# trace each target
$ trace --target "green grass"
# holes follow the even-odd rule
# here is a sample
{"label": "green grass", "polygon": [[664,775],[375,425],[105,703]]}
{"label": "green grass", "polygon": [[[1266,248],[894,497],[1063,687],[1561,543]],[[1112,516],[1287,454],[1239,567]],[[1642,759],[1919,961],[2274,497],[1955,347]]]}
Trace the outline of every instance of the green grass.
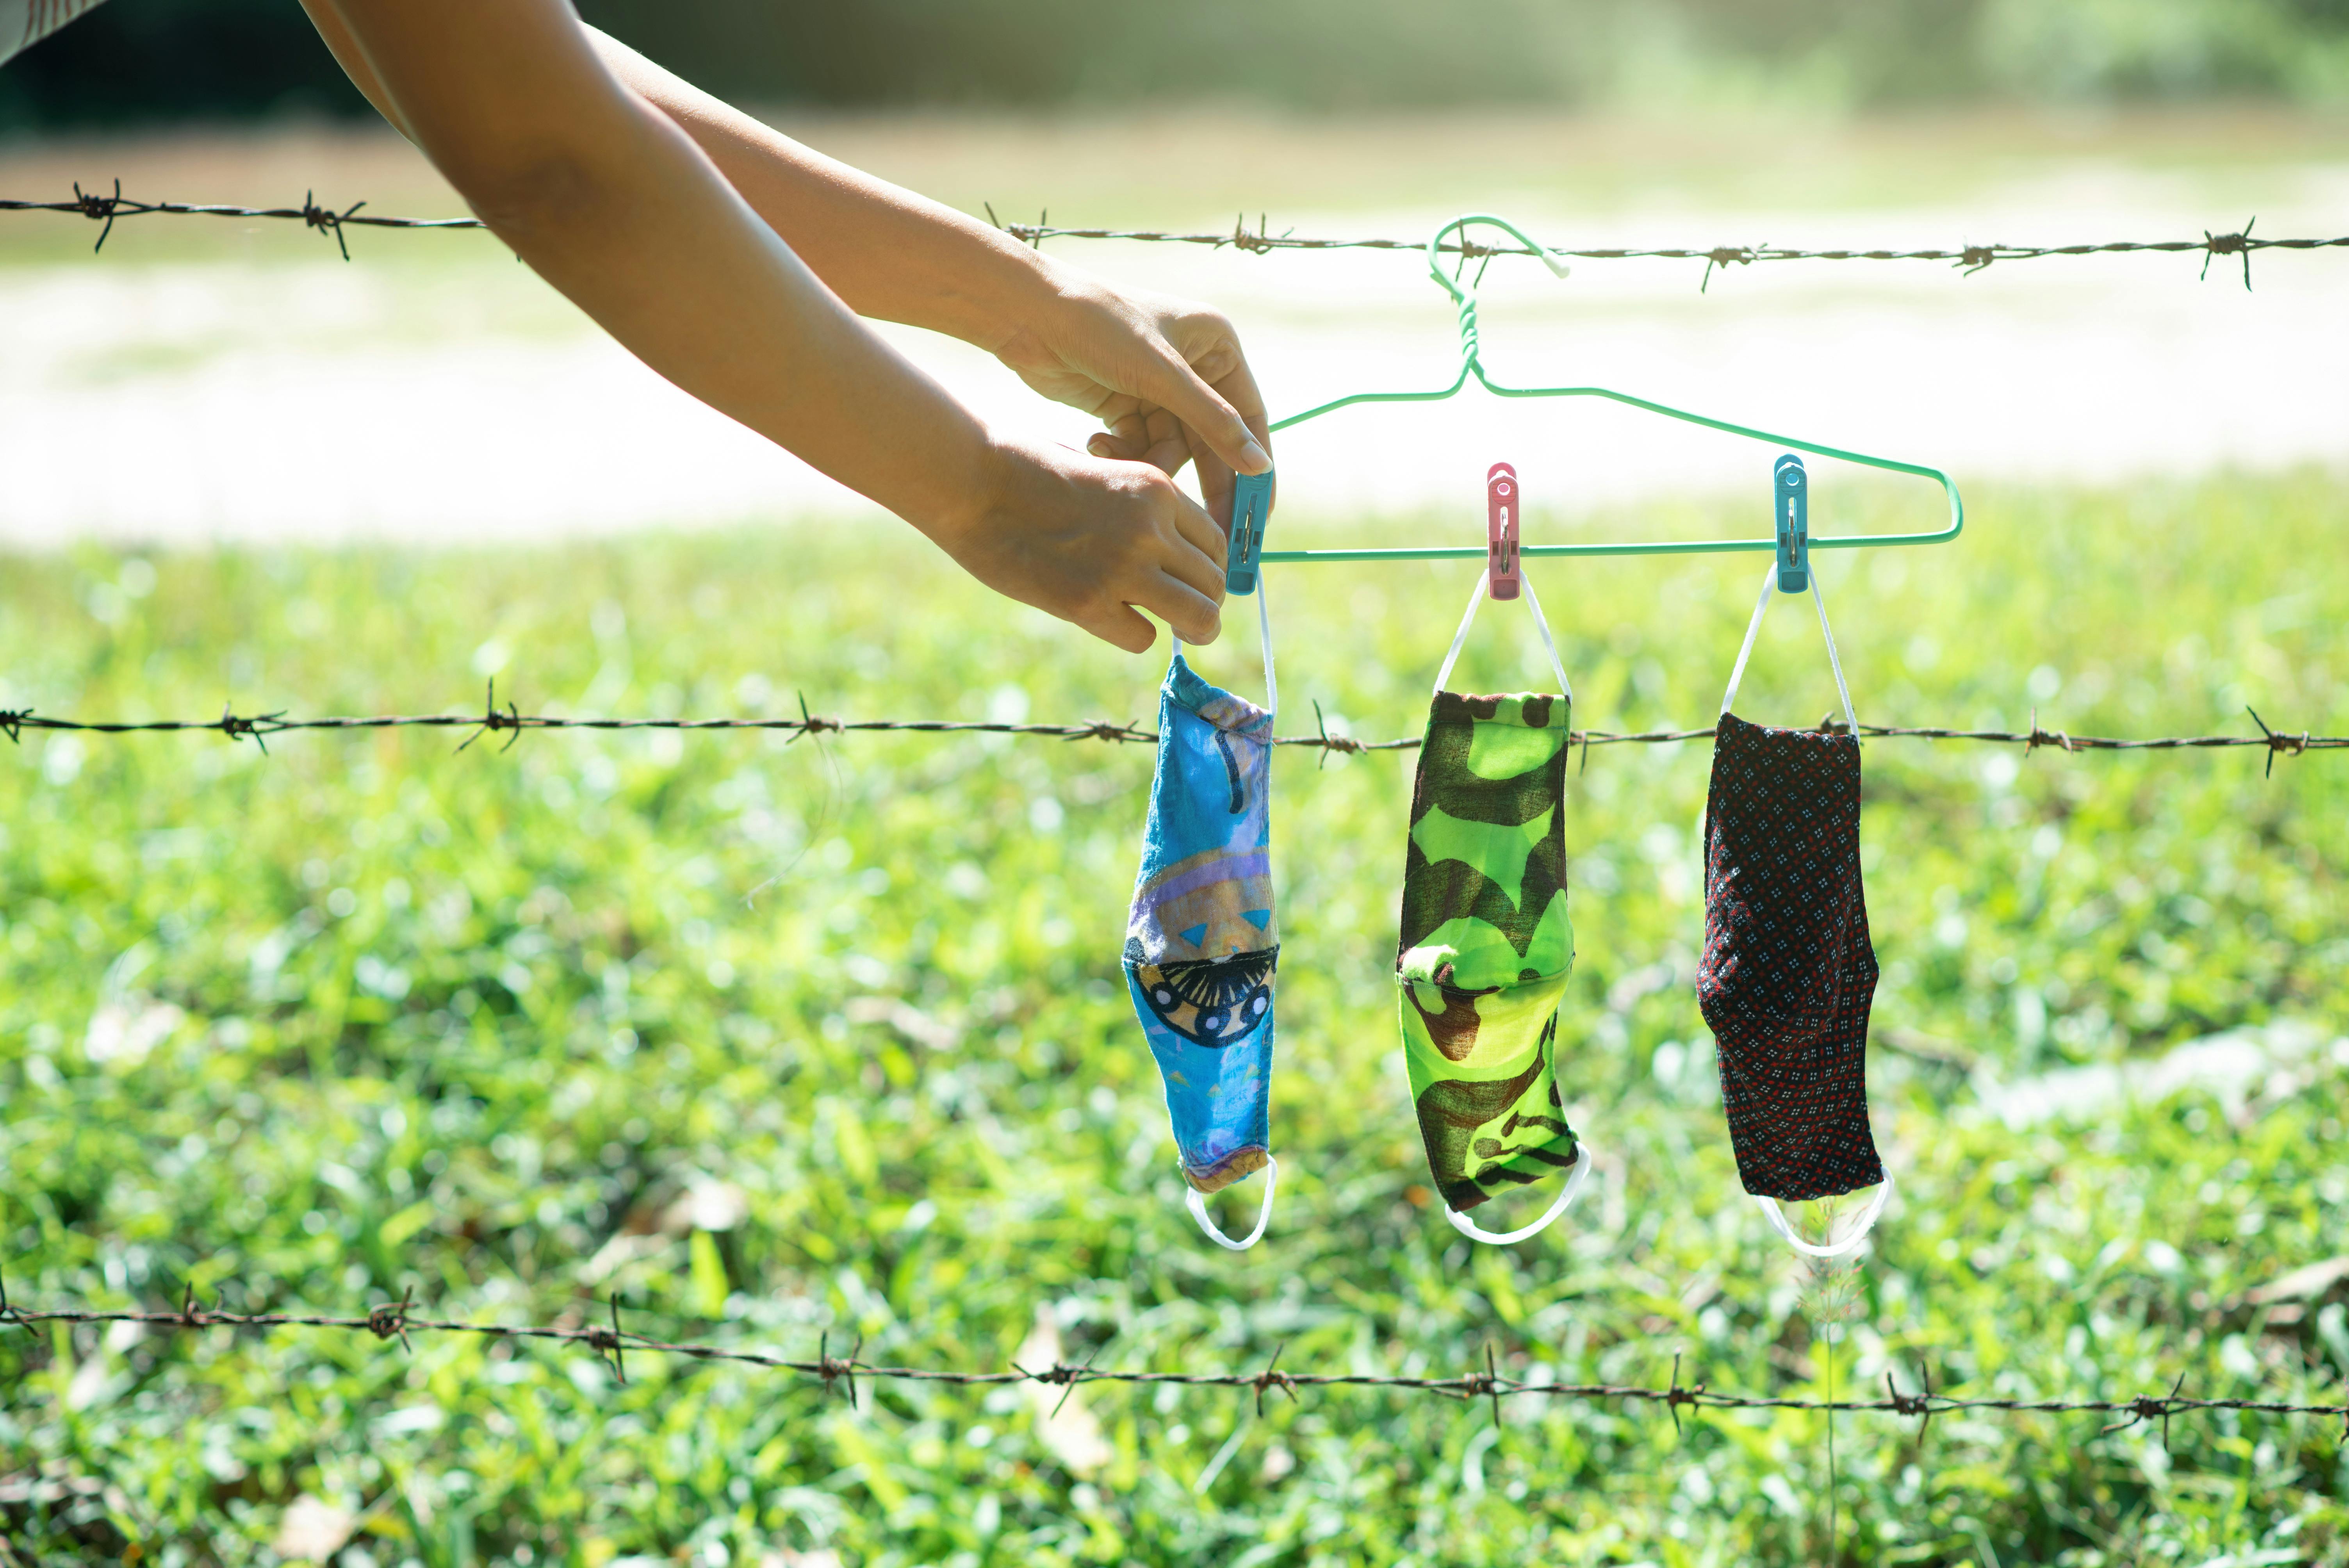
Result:
{"label": "green grass", "polygon": [[[1276,853],[1285,937],[1274,1128],[1285,1180],[1268,1243],[1243,1257],[1208,1248],[1182,1212],[1157,1083],[1115,972],[1150,759],[1144,748],[1010,739],[526,735],[511,750],[412,731],[271,741],[26,736],[0,756],[0,1257],[13,1300],[352,1311],[404,1292],[454,1317],[584,1321],[616,1292],[634,1327],[809,1354],[862,1337],[867,1360],[997,1368],[1050,1311],[1072,1360],[1154,1368],[1421,1371],[1638,1381],[1822,1396],[1832,1308],[1739,1191],[1690,975],[1703,919],[1695,843],[1706,748],[1594,748],[1569,797],[1578,965],[1560,1037],[1572,1118],[1603,1158],[1582,1206],[1533,1243],[1471,1250],[1433,1213],[1398,1061],[1389,974],[1409,758],[1277,762]],[[0,1502],[0,1560],[260,1563],[302,1493],[364,1512],[346,1563],[789,1563],[827,1548],[847,1563],[1823,1562],[1829,1480],[1821,1418],[1515,1400],[1497,1441],[1487,1406],[1360,1391],[1253,1402],[1228,1391],[1084,1391],[1111,1457],[1075,1472],[1021,1393],[864,1384],[859,1405],[789,1377],[631,1356],[624,1387],[584,1352],[445,1339],[0,1333],[0,1474],[103,1483],[74,1503]],[[1982,1107],[1991,1087],[2281,1020],[2349,1034],[2349,761],[2245,752],[2077,756],[1889,740],[1868,745],[1865,863],[1880,958],[1871,1095],[1899,1193],[1860,1273],[1835,1385],[2048,1398],[2189,1392],[2339,1400],[2349,1334],[2339,1303],[2245,1304],[2245,1290],[2343,1248],[2342,1065],[2323,1050],[2244,1101],[2199,1089],[2013,1130]],[[1157,670],[975,589],[900,534],[839,529],[477,554],[280,553],[12,559],[0,617],[1,704],[83,717],[429,710],[474,703],[486,673],[527,709],[885,716],[1150,718]],[[2105,493],[1985,493],[1957,548],[1826,562],[1824,576],[1862,717],[2137,734],[2349,727],[2349,578],[2338,486],[2314,475]],[[1833,1555],[1880,1563],[2349,1561],[2338,1420],[2218,1412],[2105,1434],[2095,1416],[1842,1418]],[[1740,559],[1537,567],[1588,725],[1702,721],[1726,676],[1759,563]],[[1415,733],[1465,575],[1292,567],[1272,577],[1291,734],[1321,705],[1365,737]],[[1833,695],[1806,614],[1779,607],[1740,702],[1751,717],[1815,723]],[[1473,689],[1529,684],[1540,659],[1523,616],[1488,606],[1460,677]],[[1251,691],[1254,641],[1237,620],[1209,674]],[[1733,526],[1727,513],[1643,519],[1657,529]]]}

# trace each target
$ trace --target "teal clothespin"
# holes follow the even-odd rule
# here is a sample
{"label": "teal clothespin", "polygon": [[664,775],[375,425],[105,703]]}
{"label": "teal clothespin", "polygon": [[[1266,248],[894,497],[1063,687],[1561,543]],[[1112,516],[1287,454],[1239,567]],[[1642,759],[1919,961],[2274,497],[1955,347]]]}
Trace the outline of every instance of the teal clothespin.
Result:
{"label": "teal clothespin", "polygon": [[1274,475],[1270,470],[1259,475],[1234,475],[1233,511],[1229,528],[1226,589],[1229,594],[1251,595],[1257,591],[1258,562],[1271,502]]}
{"label": "teal clothespin", "polygon": [[1807,478],[1801,458],[1787,452],[1777,459],[1774,469],[1774,502],[1776,535],[1777,586],[1782,593],[1801,593],[1808,588]]}

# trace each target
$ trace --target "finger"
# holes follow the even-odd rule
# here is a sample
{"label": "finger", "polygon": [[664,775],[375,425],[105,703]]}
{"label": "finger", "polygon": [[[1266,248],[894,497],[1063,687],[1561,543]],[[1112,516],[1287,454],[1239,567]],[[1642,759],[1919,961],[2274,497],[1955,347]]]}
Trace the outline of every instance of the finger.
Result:
{"label": "finger", "polygon": [[1116,446],[1090,448],[1098,456],[1112,456],[1130,460],[1148,462],[1172,478],[1193,458],[1192,445],[1185,428],[1173,414],[1162,409],[1150,409],[1143,415],[1118,422]]}
{"label": "finger", "polygon": [[1244,423],[1268,453],[1270,447],[1269,423],[1261,394],[1248,365],[1234,341],[1233,346],[1235,364],[1228,372],[1211,380],[1210,385],[1238,413]]}
{"label": "finger", "polygon": [[1107,610],[1074,619],[1073,623],[1091,634],[1130,654],[1146,653],[1155,642],[1155,632],[1150,622],[1126,603],[1119,603]]}
{"label": "finger", "polygon": [[1235,508],[1233,470],[1195,433],[1185,428],[1185,438],[1196,469],[1202,498],[1210,515],[1227,534]]}
{"label": "finger", "polygon": [[1099,432],[1089,438],[1086,449],[1092,457],[1128,461],[1143,461],[1148,448],[1137,449],[1133,443],[1111,432]]}
{"label": "finger", "polygon": [[1144,400],[1164,407],[1196,433],[1220,459],[1237,471],[1254,474],[1271,469],[1269,451],[1237,410],[1170,350],[1143,374],[1143,384],[1136,389]]}
{"label": "finger", "polygon": [[[1269,425],[1260,391],[1248,366],[1235,340],[1232,346],[1236,363],[1232,370],[1211,384],[1236,409],[1267,451],[1270,450]],[[1278,504],[1278,480],[1276,476],[1273,503]],[[1203,489],[1206,483],[1208,470],[1202,467]],[[1228,516],[1229,505],[1227,497],[1223,511]]]}
{"label": "finger", "polygon": [[1192,457],[1189,442],[1184,433],[1178,429],[1168,437],[1154,441],[1140,457],[1140,460],[1147,461],[1170,477],[1177,474]]}
{"label": "finger", "polygon": [[1167,542],[1170,552],[1186,546],[1203,558],[1211,571],[1210,582],[1215,597],[1221,598],[1223,575],[1229,545],[1224,527],[1204,509],[1177,491],[1174,492],[1173,532]]}
{"label": "finger", "polygon": [[1166,541],[1162,549],[1137,563],[1140,572],[1145,575],[1154,571],[1183,583],[1213,603],[1220,604],[1226,595],[1226,573],[1214,559],[1185,540]]}
{"label": "finger", "polygon": [[1125,444],[1136,449],[1146,449],[1154,438],[1148,409],[1138,404],[1103,423]]}
{"label": "finger", "polygon": [[1131,603],[1159,616],[1185,641],[1199,646],[1212,643],[1221,634],[1220,611],[1215,602],[1189,583],[1164,572],[1142,582],[1139,596]]}

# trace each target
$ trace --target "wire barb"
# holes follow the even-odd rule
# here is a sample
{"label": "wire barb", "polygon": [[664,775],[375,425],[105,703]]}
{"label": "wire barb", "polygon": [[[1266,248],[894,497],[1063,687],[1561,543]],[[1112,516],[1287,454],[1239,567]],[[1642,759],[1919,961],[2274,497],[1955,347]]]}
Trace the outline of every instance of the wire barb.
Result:
{"label": "wire barb", "polygon": [[2161,1421],[2162,1441],[2166,1451],[2169,1446],[2169,1418],[2173,1409],[2189,1405],[2201,1405],[2200,1401],[2186,1401],[2179,1398],[2186,1375],[2182,1370],[2173,1386],[2172,1393],[2168,1397],[2139,1396],[2116,1408],[2128,1412],[2126,1419],[2109,1424],[2102,1429],[2105,1434],[2125,1429],[2157,1417]]}
{"label": "wire barb", "polygon": [[1929,1427],[1934,1409],[1929,1375],[1920,1363],[1918,1373],[1921,1392],[1915,1395],[1901,1395],[1894,1385],[1892,1375],[1889,1367],[1886,1373],[1887,1403],[1895,1413],[1904,1415],[1918,1415],[1920,1418],[1917,1440],[1921,1445]]}
{"label": "wire barb", "polygon": [[1278,1388],[1288,1398],[1292,1404],[1299,1403],[1294,1380],[1287,1374],[1278,1370],[1278,1358],[1285,1350],[1287,1341],[1277,1346],[1265,1369],[1252,1379],[1255,1395],[1256,1414],[1260,1418],[1263,1413],[1264,1396],[1268,1388]]}
{"label": "wire barb", "polygon": [[2280,733],[2271,728],[2256,711],[2247,705],[2246,710],[2261,731],[2268,749],[2268,754],[2263,777],[2271,778],[2274,759],[2279,752],[2298,756],[2309,749],[2313,738],[2305,730],[2297,736]]}
{"label": "wire barb", "polygon": [[812,1370],[822,1379],[827,1395],[831,1393],[838,1380],[845,1380],[848,1402],[853,1409],[857,1404],[855,1375],[861,1365],[860,1359],[863,1336],[859,1334],[847,1358],[843,1360],[830,1357],[828,1346],[828,1331],[820,1337],[819,1357]]}
{"label": "wire barb", "polygon": [[2247,292],[2251,290],[2251,252],[2261,245],[2251,239],[2251,232],[2257,220],[2254,216],[2239,232],[2214,235],[2206,230],[2204,235],[2205,257],[2199,278],[2206,281],[2210,261],[2216,257],[2225,255],[2240,255],[2243,283]]}
{"label": "wire barb", "polygon": [[86,218],[103,222],[101,232],[93,248],[93,254],[101,252],[123,202],[119,178],[113,181],[113,191],[109,197],[83,192],[78,181],[74,183],[75,200],[72,210],[77,210]]}
{"label": "wire barb", "polygon": [[232,739],[252,738],[264,754],[268,753],[264,737],[275,729],[284,717],[283,711],[248,717],[234,715],[232,704],[224,703],[222,716],[216,726],[222,733]]}
{"label": "wire barb", "polygon": [[1702,1380],[1691,1387],[1683,1387],[1679,1380],[1682,1354],[1677,1351],[1674,1355],[1671,1387],[1664,1392],[1664,1400],[1674,1425],[1676,1435],[1683,1435],[1679,1411],[1682,1405],[1701,1408],[1707,1387]]}
{"label": "wire barb", "polygon": [[482,734],[509,729],[512,732],[501,752],[509,751],[517,741],[524,722],[516,706],[510,700],[503,714],[498,709],[494,696],[494,676],[489,678],[483,716],[478,721],[479,727],[456,748],[460,752],[469,748]]}
{"label": "wire barb", "polygon": [[1095,1363],[1109,1342],[1105,1340],[1097,1346],[1081,1367],[1067,1367],[1056,1361],[1051,1373],[1043,1376],[1041,1381],[1062,1383],[1063,1390],[1060,1398],[1054,1405],[1050,1415],[1056,1418],[1073,1394],[1078,1384],[1088,1379]]}
{"label": "wire barb", "polygon": [[342,227],[367,203],[363,199],[339,213],[316,204],[314,191],[306,191],[300,213],[307,227],[330,233],[337,244],[344,261],[347,263],[351,259]]}
{"label": "wire barb", "polygon": [[379,1341],[398,1337],[411,1355],[414,1349],[407,1333],[409,1315],[412,1308],[414,1286],[411,1283],[404,1290],[402,1298],[397,1303],[379,1304],[370,1308],[367,1319],[367,1327]]}

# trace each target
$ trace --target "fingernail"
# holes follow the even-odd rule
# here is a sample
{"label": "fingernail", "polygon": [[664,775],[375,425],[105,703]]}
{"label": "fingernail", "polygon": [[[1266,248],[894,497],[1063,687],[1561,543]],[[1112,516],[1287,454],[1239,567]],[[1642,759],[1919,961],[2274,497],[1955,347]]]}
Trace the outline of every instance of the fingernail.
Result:
{"label": "fingernail", "polygon": [[1253,475],[1269,471],[1273,465],[1269,455],[1259,443],[1250,438],[1242,448],[1242,459],[1244,470]]}

